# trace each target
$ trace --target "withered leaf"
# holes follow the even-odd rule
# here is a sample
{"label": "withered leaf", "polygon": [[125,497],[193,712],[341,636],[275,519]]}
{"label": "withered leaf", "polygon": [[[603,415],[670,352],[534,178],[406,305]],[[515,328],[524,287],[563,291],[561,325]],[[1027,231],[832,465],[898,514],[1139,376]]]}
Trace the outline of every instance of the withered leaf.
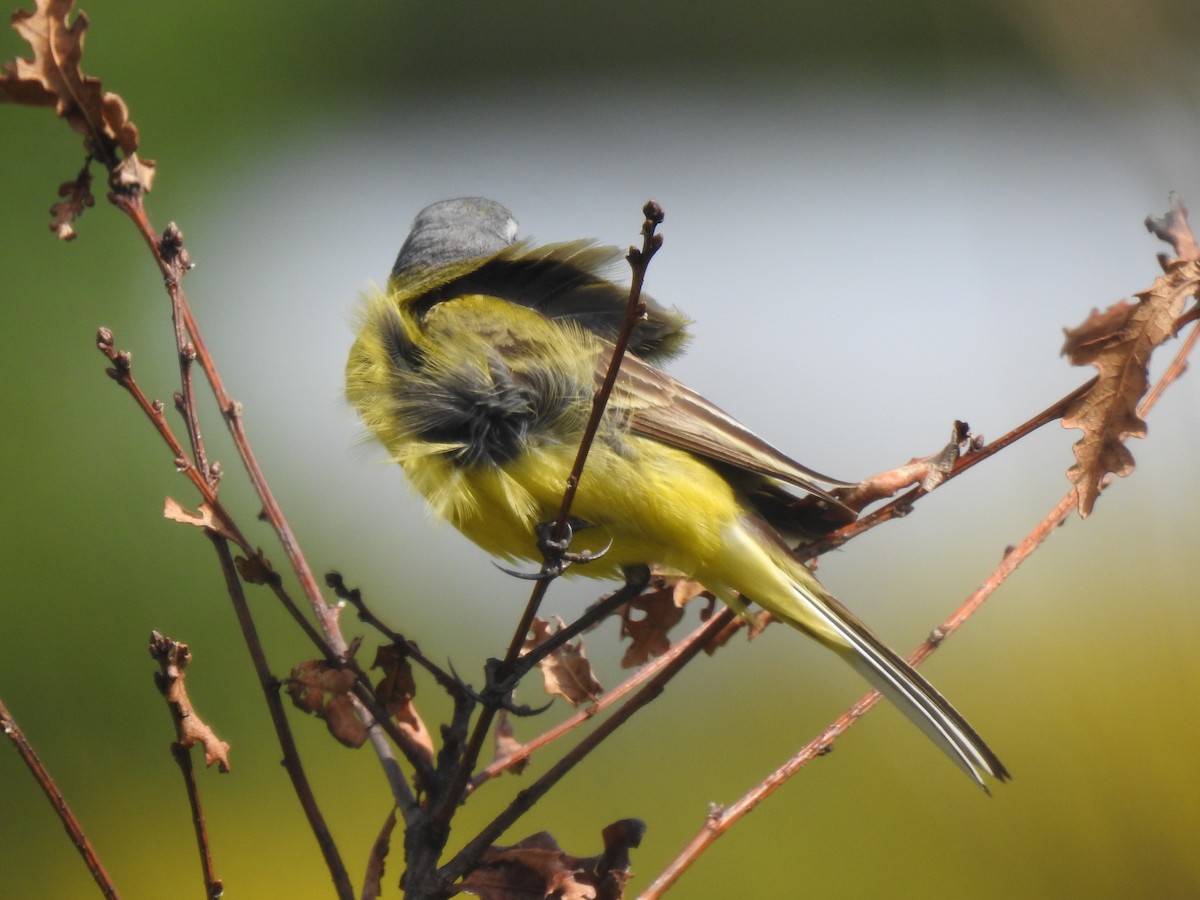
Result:
{"label": "withered leaf", "polygon": [[[671,646],[669,632],[684,616],[683,605],[677,599],[677,595],[684,598],[683,603],[695,596],[699,596],[703,589],[697,582],[681,578],[640,596],[626,604],[622,612],[621,634],[632,639],[624,654],[620,665],[626,668],[637,667],[666,652]],[[691,593],[696,586],[701,590]]]}
{"label": "withered leaf", "polygon": [[[494,761],[501,762],[525,746],[516,739],[511,718],[506,711],[502,709],[497,716],[494,732]],[[527,757],[506,768],[513,774],[519,774],[526,769],[530,761]]]}
{"label": "withered leaf", "polygon": [[956,422],[952,432],[951,441],[935,454],[925,457],[913,458],[908,463],[867,478],[854,487],[836,492],[838,499],[852,510],[859,511],[878,500],[888,498],[911,486],[918,485],[925,491],[931,491],[944,481],[959,457],[962,445],[970,439],[965,422]]}
{"label": "withered leaf", "polygon": [[185,670],[191,660],[190,650],[187,644],[172,640],[155,631],[151,634],[150,654],[159,663],[161,672],[155,677],[160,691],[169,704],[173,706],[179,748],[188,749],[197,744],[203,748],[207,767],[218,762],[218,770],[223,773],[231,771],[228,756],[230,745],[219,739],[213,730],[196,712],[187,693],[185,682]]}
{"label": "withered leaf", "polygon": [[156,165],[154,161],[140,159],[136,153],[131,153],[114,168],[110,180],[111,184],[129,189],[136,189],[147,191],[151,189],[156,171]]}
{"label": "withered leaf", "polygon": [[[537,664],[542,673],[546,692],[561,697],[574,706],[594,700],[603,693],[603,688],[596,678],[581,638],[573,642],[567,642]],[[556,617],[557,628],[552,630],[550,621],[535,617],[530,629],[532,635],[526,639],[522,652],[527,653],[549,639],[555,631],[561,629],[565,623]]]}
{"label": "withered leaf", "polygon": [[262,585],[271,584],[279,581],[279,577],[269,560],[260,551],[249,557],[236,556],[235,564],[241,577],[248,583]]}
{"label": "withered leaf", "polygon": [[55,231],[60,240],[67,241],[72,240],[76,236],[73,226],[74,221],[80,217],[86,208],[93,207],[95,200],[91,192],[91,172],[86,164],[75,180],[62,183],[59,189],[59,195],[63,200],[52,205],[50,209],[52,217],[50,228]]}
{"label": "withered leaf", "polygon": [[80,12],[70,24],[67,20],[73,9],[73,0],[36,0],[36,9],[32,13],[20,10],[12,15],[12,27],[32,48],[34,55],[32,61],[21,58],[5,63],[0,74],[0,100],[34,106],[54,106],[57,113],[89,141],[88,151],[107,157],[118,147],[127,157],[135,152],[138,145],[138,130],[130,120],[125,103],[118,95],[103,91],[99,78],[84,76],[80,68],[85,34],[89,23],[86,14]]}
{"label": "withered leaf", "polygon": [[79,178],[60,187],[60,196],[68,198],[52,205],[50,227],[62,241],[75,238],[74,222],[94,201],[90,191],[87,163],[97,158],[110,170],[112,187],[128,191],[150,191],[153,182],[154,162],[137,158],[138,130],[131,120],[124,100],[119,95],[102,90],[100,79],[83,75],[80,67],[88,18],[82,11],[68,24],[74,0],[36,0],[35,12],[18,11],[11,18],[12,27],[33,49],[33,60],[20,58],[0,64],[0,101],[32,106],[50,106],[78,133],[83,135],[87,161]]}
{"label": "withered leaf", "polygon": [[479,866],[460,883],[459,890],[489,900],[523,900],[552,897],[564,900],[596,900],[596,888],[580,881],[579,859],[562,851],[549,833],[540,832],[508,848],[493,847],[484,852]]}
{"label": "withered leaf", "polygon": [[385,674],[376,686],[376,694],[388,712],[423,751],[427,759],[432,762],[435,754],[432,737],[412,702],[415,695],[416,686],[408,656],[397,646],[390,644],[378,648],[372,668],[381,668]]}
{"label": "withered leaf", "polygon": [[164,517],[173,521],[205,528],[213,528],[214,523],[211,508],[204,504],[194,513],[185,508],[171,497],[167,497],[164,502]]}
{"label": "withered leaf", "polygon": [[382,894],[382,880],[384,873],[386,859],[390,851],[391,836],[396,824],[396,813],[394,807],[389,813],[372,847],[364,877],[361,895],[362,900],[377,900]]}
{"label": "withered leaf", "polygon": [[1173,335],[1174,323],[1183,310],[1187,297],[1193,295],[1200,284],[1200,261],[1185,261],[1171,266],[1148,291],[1137,295],[1137,302],[1120,301],[1102,312],[1095,310],[1079,327],[1065,330],[1063,352],[1073,365],[1093,365],[1098,371],[1097,383],[1064,411],[1062,426],[1082,429],[1085,435],[1073,445],[1076,462],[1068,471],[1068,478],[1078,486],[1080,517],[1086,517],[1094,507],[1104,477],[1109,473],[1124,477],[1134,470],[1133,456],[1124,443],[1128,437],[1144,438],[1147,426],[1136,410],[1149,385],[1148,365],[1154,348]]}
{"label": "withered leaf", "polygon": [[325,721],[329,732],[344,745],[354,748],[360,747],[367,740],[367,729],[355,714],[351,693],[356,677],[349,669],[332,666],[324,660],[306,660],[293,670],[286,684],[286,690],[297,708],[314,714]]}
{"label": "withered leaf", "polygon": [[416,688],[411,666],[406,655],[394,645],[390,644],[378,647],[372,668],[383,669],[384,675],[376,687],[376,694],[391,714],[410,703],[415,694]]}
{"label": "withered leaf", "polygon": [[170,520],[199,527],[217,533],[230,540],[237,541],[236,535],[226,525],[223,519],[206,503],[202,503],[196,512],[188,510],[172,498],[166,497],[164,503],[164,517]]}
{"label": "withered leaf", "polygon": [[1175,258],[1159,257],[1165,271],[1177,260],[1190,261],[1200,259],[1200,249],[1191,230],[1188,218],[1188,211],[1180,196],[1173,192],[1169,195],[1170,209],[1161,217],[1148,216],[1145,222],[1147,229],[1164,241],[1171,245],[1175,253]]}
{"label": "withered leaf", "polygon": [[554,897],[558,900],[619,900],[629,876],[629,848],[638,846],[645,829],[643,822],[631,819],[613,823],[604,830],[605,852],[588,858],[579,858],[562,850],[547,831],[535,834],[510,847],[490,847],[482,855],[480,864],[457,885],[459,892],[472,894],[488,900],[529,900]]}

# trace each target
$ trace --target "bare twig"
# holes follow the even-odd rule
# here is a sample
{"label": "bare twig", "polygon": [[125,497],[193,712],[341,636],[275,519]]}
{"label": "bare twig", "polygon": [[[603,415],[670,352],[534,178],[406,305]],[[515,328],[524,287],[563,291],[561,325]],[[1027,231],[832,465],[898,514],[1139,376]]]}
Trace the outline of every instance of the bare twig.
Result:
{"label": "bare twig", "polygon": [[[639,895],[639,900],[656,900],[663,895],[717,838],[814,759],[828,752],[836,739],[872,708],[882,697],[877,691],[870,691],[784,764],[735,803],[710,815],[701,829],[646,890]],[[1065,523],[1078,502],[1077,489],[1071,488],[1018,545],[1007,550],[1002,561],[975,591],[912,652],[907,661],[917,667],[965,623],[997,588],[1059,527]],[[1145,416],[1157,402],[1166,386],[1175,381],[1186,368],[1186,360],[1196,345],[1200,332],[1200,327],[1192,330],[1163,375],[1139,405],[1139,416]],[[1061,407],[1073,394],[1048,409],[1047,413]]]}
{"label": "bare twig", "polygon": [[[906,516],[912,509],[914,503],[931,492],[930,488],[916,486],[890,502],[821,538],[796,548],[796,555],[803,560],[812,559],[845,545],[851,539],[887,521]],[[1044,425],[1061,418],[1065,409],[1080,396],[1086,394],[1098,380],[1093,378],[993,442],[958,457],[945,475],[938,481],[937,488]]]}
{"label": "bare twig", "polygon": [[637,712],[659,696],[668,682],[704,648],[710,639],[721,631],[737,614],[726,606],[713,615],[679,654],[673,657],[628,701],[549,768],[546,773],[518,794],[506,809],[465,845],[461,851],[439,871],[443,886],[447,889],[474,866],[485,849],[492,844],[551,788],[603,741]]}
{"label": "bare twig", "polygon": [[[225,419],[249,477],[263,505],[263,516],[274,528],[292,567],[329,643],[337,654],[344,653],[347,646],[338,626],[338,610],[324,601],[313,573],[301,551],[297,541],[270,489],[245,434],[240,406],[228,393],[198,327],[179,278],[180,270],[176,261],[185,253],[179,228],[172,223],[160,241],[145,213],[142,193],[134,192],[113,192],[111,199],[131,220],[147,244],[165,280],[174,313],[182,327],[176,326],[177,340],[184,340],[176,347],[182,358],[193,353],[203,370]],[[198,437],[198,423],[193,426]]]}
{"label": "bare twig", "polygon": [[[643,249],[631,248],[627,257],[633,271],[626,314],[616,340],[604,381],[593,397],[592,409],[572,469],[565,486],[563,498],[552,533],[552,540],[561,541],[566,533],[571,508],[586,461],[634,329],[645,310],[641,292],[649,262],[662,244],[662,237],[655,231],[665,216],[656,202],[650,200],[643,208],[645,220],[642,227]],[[495,715],[495,707],[483,706],[474,728],[435,815],[435,822],[444,829],[461,800]],[[547,577],[536,580],[526,607],[515,629],[498,675],[503,678],[504,671],[517,660],[551,579]]]}
{"label": "bare twig", "polygon": [[96,883],[105,897],[111,900],[118,900],[119,894],[78,821],[53,779],[4,703],[0,699],[0,729],[14,745],[60,819],[72,842],[76,847]]}
{"label": "bare twig", "polygon": [[160,671],[156,676],[156,685],[167,703],[176,732],[176,739],[171,746],[172,755],[181,770],[189,802],[206,891],[209,900],[218,900],[223,894],[223,884],[215,875],[204,815],[190,750],[192,743],[188,735],[187,711],[180,699],[183,671],[191,657],[187,645],[170,639],[154,631],[151,637],[150,654],[160,664]]}
{"label": "bare twig", "polygon": [[[614,689],[606,692],[598,700],[581,708],[573,715],[524,744],[514,751],[484,768],[472,779],[470,790],[474,791],[484,783],[528,759],[537,751],[547,746],[613,706],[643,683],[655,677],[681,654],[690,652],[691,646],[696,642],[706,645],[714,636],[703,622],[692,633],[673,643],[665,653],[638,669]],[[737,623],[735,619],[727,623],[727,627]]]}
{"label": "bare twig", "polygon": [[[215,479],[206,478],[198,465],[191,460],[165,418],[162,404],[147,397],[134,377],[129,354],[115,349],[113,334],[106,328],[100,328],[96,344],[113,365],[107,373],[127,391],[150,420],[174,456],[176,468],[186,475],[199,492],[210,518],[200,523],[212,534],[218,534],[234,542],[248,559],[241,569],[243,577],[268,586],[293,619],[329,663],[336,665],[351,665],[358,678],[355,696],[363,721],[370,722],[369,737],[387,776],[397,803],[403,808],[411,808],[414,800],[397,766],[394,754],[378,729],[383,729],[399,746],[406,747],[408,742],[373,696],[370,681],[353,662],[338,652],[301,612],[260,550],[252,545],[226,511],[217,494]],[[420,759],[418,754],[409,759]]]}
{"label": "bare twig", "polygon": [[271,673],[249,609],[235,565],[226,540],[217,533],[208,532],[217,554],[222,573],[257,674],[284,757],[283,763],[311,829],[316,837],[340,900],[353,900],[353,889],[335,844],[317,804],[303,767],[278,689],[280,685]]}

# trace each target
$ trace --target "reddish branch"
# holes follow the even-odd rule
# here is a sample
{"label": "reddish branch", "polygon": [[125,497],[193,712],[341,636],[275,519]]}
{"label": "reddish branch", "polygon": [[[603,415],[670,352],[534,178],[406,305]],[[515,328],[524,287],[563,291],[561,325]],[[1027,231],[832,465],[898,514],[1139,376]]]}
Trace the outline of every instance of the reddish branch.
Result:
{"label": "reddish branch", "polygon": [[[631,247],[627,257],[633,273],[626,312],[616,340],[604,381],[594,395],[592,409],[570,474],[565,485],[563,498],[552,532],[552,541],[561,542],[567,532],[570,510],[593,442],[633,332],[646,308],[640,297],[649,263],[662,244],[662,237],[655,231],[664,219],[662,208],[652,200],[644,206],[643,243],[641,250]],[[496,707],[486,706],[481,710],[467,745],[435,815],[435,821],[440,829],[447,827],[454,810],[462,801],[480,752],[490,730],[496,711]],[[515,629],[501,668],[506,669],[516,661],[529,633],[530,627],[551,581],[551,560],[547,559],[542,576],[535,583],[525,610]]]}
{"label": "reddish branch", "polygon": [[[784,764],[733,804],[709,816],[704,825],[647,889],[639,895],[639,900],[658,900],[704,852],[733,825],[813,760],[829,751],[835,740],[882,699],[878,692],[871,690]],[[994,592],[1051,534],[1068,520],[1071,510],[1078,506],[1078,489],[1071,488],[1021,542],[1008,550],[1000,564],[968,598],[912,652],[907,661],[915,667],[919,666],[970,618]],[[1148,414],[1166,388],[1186,370],[1187,360],[1200,338],[1200,327],[1192,329],[1165,372],[1138,407],[1139,416]],[[1080,391],[1076,391],[1051,407],[1046,412],[1060,408]],[[1045,412],[1029,421],[1039,423]],[[1013,431],[1027,433],[1025,425]],[[1091,381],[1079,390],[1090,387]]]}
{"label": "reddish branch", "polygon": [[[153,179],[153,164],[137,158],[138,136],[122,100],[79,71],[86,17],[67,23],[71,0],[53,0],[14,17],[14,26],[34,49],[35,60],[19,60],[0,71],[0,100],[52,107],[85,138],[86,163],[77,178],[62,187],[52,226],[64,240],[73,236],[72,222],[93,202],[89,166],[93,159],[107,167],[111,201],[129,216],[154,256],[170,298],[181,379],[175,405],[185,421],[188,449],[175,437],[158,402],[150,402],[132,377],[128,355],[115,350],[111,333],[102,328],[97,343],[113,365],[110,374],[142,408],[203,500],[197,515],[175,510],[173,516],[202,526],[213,544],[283,752],[285,765],[341,898],[354,896],[348,876],[306,778],[275,679],[270,671],[241,582],[267,584],[330,665],[352,671],[355,707],[380,758],[407,827],[405,845],[409,879],[406,889],[415,895],[447,896],[476,868],[497,839],[586,755],[653,698],[697,653],[743,622],[725,608],[607,696],[513,753],[475,774],[476,764],[495,717],[495,707],[485,705],[471,729],[472,698],[401,636],[387,630],[358,603],[360,616],[391,636],[396,652],[421,663],[456,701],[437,764],[396,723],[359,667],[340,629],[338,608],[327,604],[247,440],[239,405],[228,394],[198,328],[181,283],[190,265],[180,230],[172,223],[160,238],[151,226],[142,201]],[[195,396],[193,373],[197,361],[209,382],[253,486],[319,624],[315,627],[283,588],[282,579],[226,512],[218,498],[219,466],[207,458]],[[856,510],[915,483],[905,494],[799,551],[806,559],[818,556],[882,522],[905,514],[921,496],[1048,422],[1059,418],[1094,386],[1093,380],[992,444],[959,453],[966,426],[947,451],[868,481],[856,497]],[[623,705],[523,791],[443,868],[437,869],[453,815],[474,787],[623,699]],[[660,897],[715,839],[832,743],[879,700],[873,691],[736,803],[716,813],[643,896]],[[565,489],[549,543],[561,542],[593,438],[641,309],[640,294],[648,263],[660,245],[661,210],[652,202],[644,208],[643,247],[629,251],[633,276],[626,318]],[[1065,517],[1077,500],[1074,488],[1004,560],[973,594],[909,658],[916,666],[953,634]],[[51,800],[105,895],[118,896],[73,816],[2,703],[0,721]],[[1163,258],[1164,271],[1179,273],[1179,263],[1200,256],[1182,205],[1175,198],[1166,217],[1146,220],[1149,229],[1172,244],[1177,258]],[[548,584],[562,565],[548,556],[495,677],[502,678],[517,660]],[[187,783],[210,897],[220,890],[212,868],[189,756],[177,753]],[[1193,328],[1171,366],[1138,407],[1143,415],[1182,371],[1200,333]],[[365,895],[378,889],[394,819],[389,818],[372,852]],[[425,795],[420,804],[401,774],[388,737],[404,752]],[[1174,320],[1176,332],[1200,317],[1195,306]],[[624,855],[637,840],[613,843]],[[246,557],[234,561],[231,541]],[[627,854],[613,869],[628,870]]]}
{"label": "reddish branch", "polygon": [[0,729],[14,745],[55,811],[103,895],[111,900],[119,900],[118,891],[104,868],[82,828],[53,779],[4,703],[0,699]]}

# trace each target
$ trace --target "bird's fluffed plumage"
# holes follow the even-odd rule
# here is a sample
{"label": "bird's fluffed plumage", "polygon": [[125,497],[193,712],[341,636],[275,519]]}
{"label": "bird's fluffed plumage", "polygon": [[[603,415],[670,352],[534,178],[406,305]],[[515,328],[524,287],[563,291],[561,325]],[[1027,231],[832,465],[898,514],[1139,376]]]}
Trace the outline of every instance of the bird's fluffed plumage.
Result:
{"label": "bird's fluffed plumage", "polygon": [[[510,559],[539,559],[535,528],[553,519],[624,310],[626,293],[603,274],[620,252],[585,242],[533,246],[515,242],[516,222],[504,207],[479,197],[435,204],[420,213],[396,262],[387,290],[369,293],[347,369],[347,397],[434,510],[491,554]],[[572,570],[601,577],[650,561],[690,575],[739,610],[749,598],[842,656],[893,702],[973,778],[1009,776],[1003,765],[960,714],[924,679],[834,598],[791,553],[782,535],[790,486],[836,503],[827,488],[844,484],[816,473],[784,455],[653,364],[680,350],[687,340],[687,319],[649,299],[647,315],[634,335],[576,494],[572,516],[590,527],[576,533],[575,550],[612,546],[600,561]]]}

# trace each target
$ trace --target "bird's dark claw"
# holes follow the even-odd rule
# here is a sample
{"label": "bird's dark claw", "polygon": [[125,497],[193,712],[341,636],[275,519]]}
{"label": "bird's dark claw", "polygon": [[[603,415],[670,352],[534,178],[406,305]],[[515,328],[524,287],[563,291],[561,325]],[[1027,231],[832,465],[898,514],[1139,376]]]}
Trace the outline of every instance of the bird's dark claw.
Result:
{"label": "bird's dark claw", "polygon": [[587,564],[604,556],[612,547],[612,539],[599,551],[586,550],[576,553],[570,552],[569,548],[574,536],[575,529],[583,530],[594,526],[587,522],[579,519],[570,519],[564,524],[564,536],[558,541],[553,538],[554,523],[543,523],[537,526],[538,546],[544,557],[543,571],[556,575],[561,574],[573,564]]}
{"label": "bird's dark claw", "polygon": [[569,547],[574,535],[574,528],[582,529],[592,527],[589,523],[576,519],[566,522],[564,536],[560,539],[553,539],[554,523],[541,523],[536,528],[538,548],[543,556],[543,564],[539,572],[524,572],[493,563],[501,571],[519,579],[535,581],[552,579],[562,575],[572,564],[585,564],[596,561],[605,555],[613,545],[611,537],[606,545],[598,551],[585,550],[575,553],[569,551]]}
{"label": "bird's dark claw", "polygon": [[493,562],[493,565],[502,572],[516,578],[526,580],[537,581],[550,579],[556,577],[560,572],[542,570],[537,572],[524,572],[506,567]]}

